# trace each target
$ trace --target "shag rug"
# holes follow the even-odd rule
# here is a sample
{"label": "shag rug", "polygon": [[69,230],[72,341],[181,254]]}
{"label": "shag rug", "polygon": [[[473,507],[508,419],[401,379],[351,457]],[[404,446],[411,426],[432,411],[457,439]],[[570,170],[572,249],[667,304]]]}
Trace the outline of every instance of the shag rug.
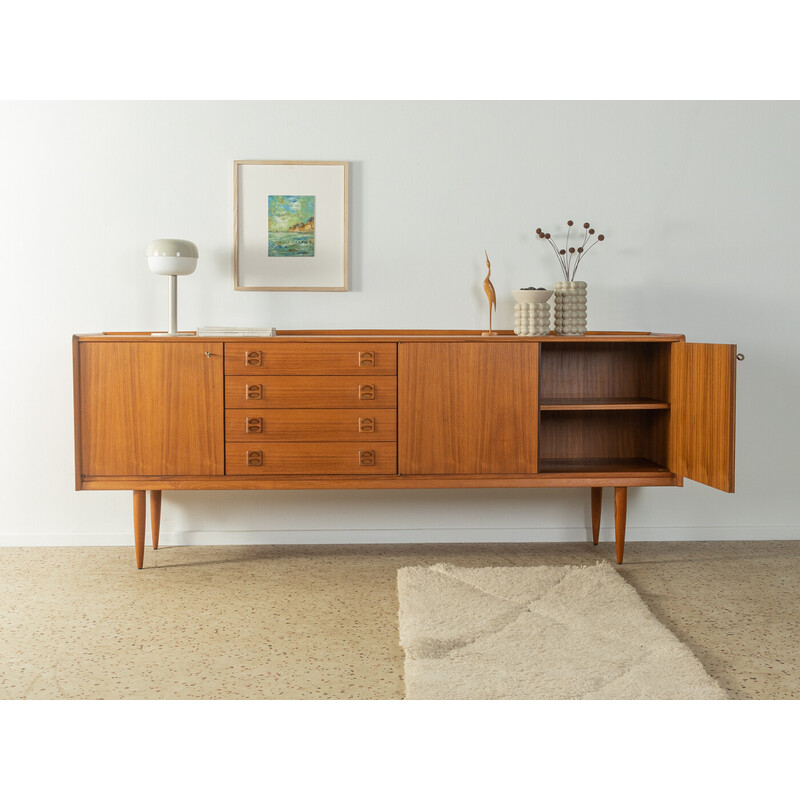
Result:
{"label": "shag rug", "polygon": [[406,699],[726,699],[726,695],[687,647],[657,621],[633,588],[606,562],[594,566],[461,568],[448,564],[401,568],[398,573],[400,643],[405,652]]}

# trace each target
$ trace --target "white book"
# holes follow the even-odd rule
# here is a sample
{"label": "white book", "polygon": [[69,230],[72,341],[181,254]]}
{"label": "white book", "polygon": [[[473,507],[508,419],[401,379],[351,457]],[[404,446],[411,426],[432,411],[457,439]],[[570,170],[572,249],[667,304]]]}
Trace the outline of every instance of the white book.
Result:
{"label": "white book", "polygon": [[275,327],[248,327],[226,326],[199,326],[197,329],[197,336],[277,336]]}

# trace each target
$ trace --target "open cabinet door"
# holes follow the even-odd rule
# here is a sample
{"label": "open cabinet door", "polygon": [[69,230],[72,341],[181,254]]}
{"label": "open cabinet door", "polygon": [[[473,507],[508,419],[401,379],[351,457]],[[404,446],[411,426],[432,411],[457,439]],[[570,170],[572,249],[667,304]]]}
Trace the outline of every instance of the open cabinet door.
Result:
{"label": "open cabinet door", "polygon": [[736,345],[704,344],[679,342],[671,345],[670,401],[671,405],[668,465],[671,471],[681,476],[727,492],[734,492],[735,405]]}

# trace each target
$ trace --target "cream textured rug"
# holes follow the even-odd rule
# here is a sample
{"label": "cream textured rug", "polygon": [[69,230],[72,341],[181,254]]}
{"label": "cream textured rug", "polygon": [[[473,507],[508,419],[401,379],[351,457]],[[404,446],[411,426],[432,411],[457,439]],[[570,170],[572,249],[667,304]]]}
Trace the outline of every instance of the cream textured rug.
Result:
{"label": "cream textured rug", "polygon": [[400,645],[405,649],[406,698],[417,699],[725,699],[726,695],[688,648],[656,620],[633,588],[608,563],[587,567],[513,567],[461,568],[446,564],[401,568],[398,573]]}

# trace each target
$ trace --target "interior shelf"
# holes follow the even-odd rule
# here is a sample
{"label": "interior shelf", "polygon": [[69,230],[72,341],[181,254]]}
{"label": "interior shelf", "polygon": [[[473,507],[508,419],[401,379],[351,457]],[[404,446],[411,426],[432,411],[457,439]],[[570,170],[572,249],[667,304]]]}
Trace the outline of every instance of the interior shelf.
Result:
{"label": "interior shelf", "polygon": [[596,410],[607,411],[669,409],[670,344],[657,343],[591,343],[555,342],[542,344],[540,354],[540,409],[544,411],[581,411]]}
{"label": "interior shelf", "polygon": [[668,409],[671,404],[656,399],[643,397],[580,397],[552,398],[546,397],[540,399],[540,407],[541,411],[598,410],[635,410]]}
{"label": "interior shelf", "polygon": [[599,469],[639,469],[652,470],[655,465],[666,463],[670,413],[666,405],[654,409],[637,406],[621,412],[618,406],[594,408],[579,404],[572,408],[557,407],[541,411],[539,435],[539,461],[566,465],[567,471],[583,469],[589,461],[597,459]]}
{"label": "interior shelf", "polygon": [[667,468],[649,459],[643,458],[603,458],[599,459],[583,458],[547,458],[539,460],[539,473],[596,473],[600,474],[619,473],[631,473],[635,474],[648,473],[659,473],[670,472]]}

